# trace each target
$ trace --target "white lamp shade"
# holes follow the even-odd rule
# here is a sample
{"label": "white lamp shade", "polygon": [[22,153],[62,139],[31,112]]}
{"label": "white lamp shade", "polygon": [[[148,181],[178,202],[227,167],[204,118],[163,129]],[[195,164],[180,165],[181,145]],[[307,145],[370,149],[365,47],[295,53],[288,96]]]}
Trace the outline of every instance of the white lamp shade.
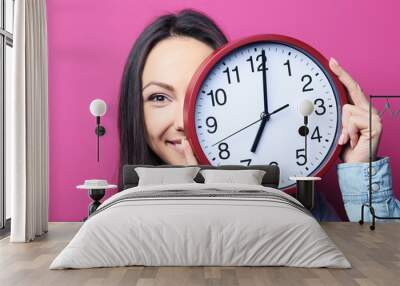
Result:
{"label": "white lamp shade", "polygon": [[95,116],[102,116],[106,113],[107,109],[107,105],[106,105],[105,101],[104,101],[100,99],[96,99],[92,101],[90,105],[90,112]]}
{"label": "white lamp shade", "polygon": [[309,116],[314,110],[314,106],[312,102],[308,100],[304,100],[300,103],[299,108],[299,112],[304,116]]}

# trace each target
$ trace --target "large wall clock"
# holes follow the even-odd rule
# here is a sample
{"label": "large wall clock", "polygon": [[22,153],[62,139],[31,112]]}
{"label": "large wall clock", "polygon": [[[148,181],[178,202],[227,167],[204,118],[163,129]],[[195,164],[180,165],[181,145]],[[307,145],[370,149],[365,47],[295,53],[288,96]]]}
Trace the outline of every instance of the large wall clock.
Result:
{"label": "large wall clock", "polygon": [[[278,35],[257,35],[229,43],[217,50],[203,62],[192,79],[185,100],[184,126],[187,137],[200,164],[222,165],[233,164],[249,165],[274,164],[279,166],[281,172],[279,188],[289,192],[293,190],[294,182],[289,180],[289,176],[322,176],[337,158],[341,148],[337,144],[341,126],[341,107],[346,101],[346,93],[344,88],[329,68],[327,59],[316,50],[303,42],[286,36]],[[312,104],[311,113],[307,117],[308,124],[304,126],[304,115],[300,112],[305,103]]]}

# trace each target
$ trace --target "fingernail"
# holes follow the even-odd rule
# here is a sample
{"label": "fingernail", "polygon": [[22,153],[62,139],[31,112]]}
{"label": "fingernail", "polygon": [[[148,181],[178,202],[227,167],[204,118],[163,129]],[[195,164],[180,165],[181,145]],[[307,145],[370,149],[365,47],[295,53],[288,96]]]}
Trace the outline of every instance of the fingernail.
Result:
{"label": "fingernail", "polygon": [[344,137],[343,133],[342,135],[341,133],[338,143],[340,144],[338,145],[343,145]]}
{"label": "fingernail", "polygon": [[354,147],[354,141],[352,140],[350,140],[350,145],[353,150]]}
{"label": "fingernail", "polygon": [[335,65],[339,66],[337,65],[339,65],[337,61],[337,60],[332,57],[331,56],[331,60],[334,64]]}

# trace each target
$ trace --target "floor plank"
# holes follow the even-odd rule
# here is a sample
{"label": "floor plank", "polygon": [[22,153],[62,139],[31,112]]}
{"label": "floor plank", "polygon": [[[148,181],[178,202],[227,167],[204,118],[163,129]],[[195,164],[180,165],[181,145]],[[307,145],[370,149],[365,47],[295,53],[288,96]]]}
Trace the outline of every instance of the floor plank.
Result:
{"label": "floor plank", "polygon": [[69,286],[78,285],[125,285],[148,286],[178,286],[182,285],[207,286],[223,285],[232,286],[297,285],[368,285],[383,286],[399,285],[400,261],[400,224],[392,223],[379,223],[375,231],[370,231],[367,225],[360,226],[356,223],[340,222],[338,223],[322,223],[323,227],[330,237],[344,253],[352,264],[353,269],[315,269],[280,267],[145,267],[141,266],[76,270],[64,270],[50,271],[48,268],[51,262],[66,245],[80,228],[83,223],[49,223],[49,232],[45,235],[30,243],[9,243],[9,238],[0,240],[0,285],[5,286],[30,285],[65,285]]}

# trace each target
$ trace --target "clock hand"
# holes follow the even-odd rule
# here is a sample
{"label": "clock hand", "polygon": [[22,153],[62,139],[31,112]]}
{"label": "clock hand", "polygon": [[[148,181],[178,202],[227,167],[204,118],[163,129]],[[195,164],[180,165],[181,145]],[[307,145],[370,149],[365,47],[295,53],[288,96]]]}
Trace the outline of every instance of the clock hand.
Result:
{"label": "clock hand", "polygon": [[277,113],[290,106],[288,105],[290,104],[286,104],[284,105],[279,108],[268,114],[269,116]]}
{"label": "clock hand", "polygon": [[265,51],[263,48],[262,53],[262,74],[263,88],[264,106],[264,113],[267,114],[269,113],[268,110],[267,85],[266,65],[266,60]]}
{"label": "clock hand", "polygon": [[255,153],[256,150],[262,135],[264,129],[266,124],[269,119],[269,118],[267,119],[263,119],[258,130],[252,146],[251,148],[251,152]]}
{"label": "clock hand", "polygon": [[218,143],[222,142],[238,133],[257,123],[262,120],[264,119],[262,118],[259,119],[249,124],[237,131],[220,140],[212,145],[213,146],[217,145]]}
{"label": "clock hand", "polygon": [[210,146],[214,146],[222,142],[238,133],[242,131],[264,119],[266,116],[270,116],[277,113],[286,108],[290,105],[288,104],[285,105],[275,110],[269,114],[267,115],[263,113],[261,114],[261,118],[249,124],[235,132],[220,140],[212,145]]}
{"label": "clock hand", "polygon": [[262,77],[263,87],[264,107],[264,113],[268,115],[265,117],[261,123],[257,133],[255,139],[251,148],[251,152],[255,153],[256,150],[260,140],[262,134],[266,124],[269,120],[268,111],[268,102],[267,85],[266,64],[266,60],[265,51],[263,48],[262,53]]}

